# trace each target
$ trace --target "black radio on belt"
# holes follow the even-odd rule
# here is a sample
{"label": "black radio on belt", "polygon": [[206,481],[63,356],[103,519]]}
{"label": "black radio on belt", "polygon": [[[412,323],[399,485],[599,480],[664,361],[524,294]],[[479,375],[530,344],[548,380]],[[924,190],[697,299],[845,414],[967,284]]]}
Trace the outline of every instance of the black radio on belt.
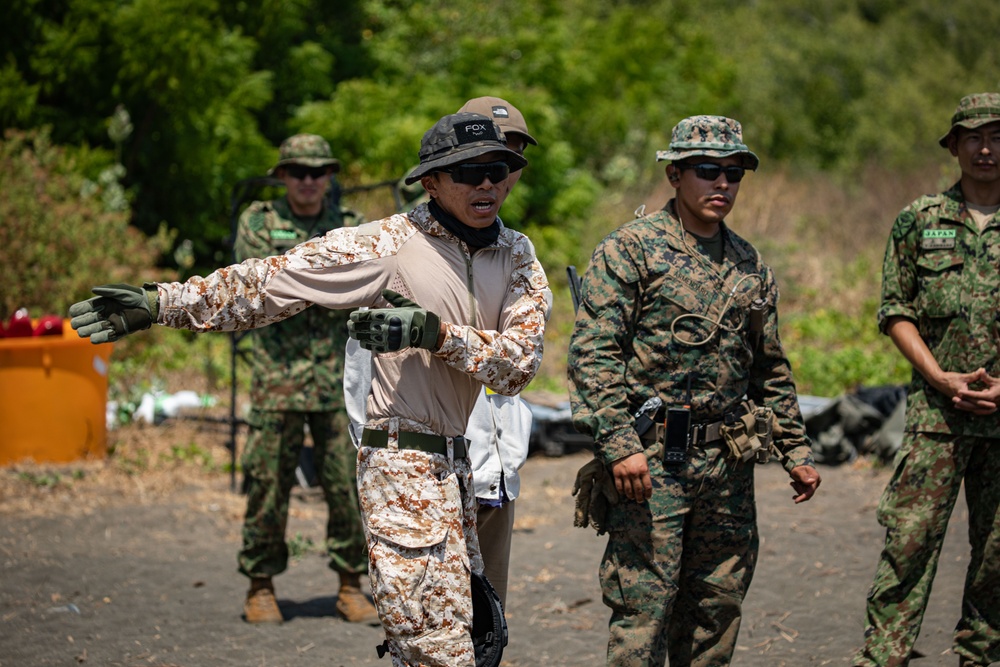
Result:
{"label": "black radio on belt", "polygon": [[663,454],[663,464],[669,467],[685,462],[690,440],[691,414],[690,410],[691,400],[691,376],[687,374],[687,394],[685,404],[679,407],[671,407],[667,409],[664,433]]}

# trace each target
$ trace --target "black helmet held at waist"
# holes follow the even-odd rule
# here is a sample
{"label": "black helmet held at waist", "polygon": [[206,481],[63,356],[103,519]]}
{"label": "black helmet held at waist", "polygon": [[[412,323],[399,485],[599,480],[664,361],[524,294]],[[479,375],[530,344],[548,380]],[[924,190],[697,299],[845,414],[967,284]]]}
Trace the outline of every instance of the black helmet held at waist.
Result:
{"label": "black helmet held at waist", "polygon": [[483,574],[472,573],[471,583],[473,610],[473,619],[472,636],[477,667],[499,667],[503,651],[508,642],[508,630],[499,596]]}

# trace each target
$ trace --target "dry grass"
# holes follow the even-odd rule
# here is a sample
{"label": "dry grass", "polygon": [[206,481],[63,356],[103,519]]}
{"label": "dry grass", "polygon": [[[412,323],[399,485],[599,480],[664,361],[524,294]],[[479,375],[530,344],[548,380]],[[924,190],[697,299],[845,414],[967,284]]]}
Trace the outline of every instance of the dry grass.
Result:
{"label": "dry grass", "polygon": [[228,434],[220,424],[181,420],[170,420],[158,426],[133,423],[108,433],[109,455],[102,459],[59,464],[24,462],[0,469],[0,515],[45,516],[55,513],[71,516],[86,516],[98,508],[150,504],[169,499],[240,516],[243,502],[239,495],[230,493],[228,466],[230,454],[226,446]]}

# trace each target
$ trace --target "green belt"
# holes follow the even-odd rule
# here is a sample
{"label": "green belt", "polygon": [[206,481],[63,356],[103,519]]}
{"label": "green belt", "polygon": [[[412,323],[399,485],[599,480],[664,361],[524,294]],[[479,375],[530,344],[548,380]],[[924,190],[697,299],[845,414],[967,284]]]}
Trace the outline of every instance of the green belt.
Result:
{"label": "green belt", "polygon": [[[447,438],[443,436],[404,431],[398,431],[398,448],[403,449],[412,449],[447,456]],[[388,431],[382,430],[376,430],[365,428],[362,433],[361,446],[384,448],[388,447]],[[466,440],[463,436],[452,437],[454,458],[465,458],[467,454]]]}

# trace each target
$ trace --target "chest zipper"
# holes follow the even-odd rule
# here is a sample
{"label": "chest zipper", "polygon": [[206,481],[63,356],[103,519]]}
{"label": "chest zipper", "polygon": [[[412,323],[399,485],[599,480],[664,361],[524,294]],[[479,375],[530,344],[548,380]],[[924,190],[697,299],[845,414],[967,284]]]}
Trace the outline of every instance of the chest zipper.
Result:
{"label": "chest zipper", "polygon": [[471,253],[468,252],[467,246],[463,242],[462,249],[466,263],[467,273],[467,289],[469,300],[469,316],[470,325],[474,328],[478,328],[477,319],[477,313],[475,293],[474,289],[473,270],[473,259]]}

